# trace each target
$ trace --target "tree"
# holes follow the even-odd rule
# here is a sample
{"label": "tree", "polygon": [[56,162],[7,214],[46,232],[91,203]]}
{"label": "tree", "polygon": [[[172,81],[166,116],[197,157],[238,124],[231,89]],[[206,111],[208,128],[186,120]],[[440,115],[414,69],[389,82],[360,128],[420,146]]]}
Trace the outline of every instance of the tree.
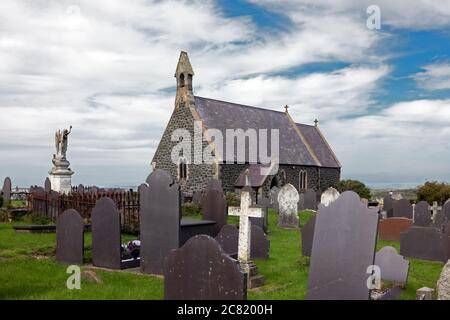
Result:
{"label": "tree", "polygon": [[361,181],[348,179],[349,180],[343,180],[339,181],[335,188],[341,193],[345,191],[353,191],[359,195],[361,199],[362,198],[370,199],[371,197],[371,193],[369,188],[363,183]]}
{"label": "tree", "polygon": [[435,201],[441,204],[445,203],[446,200],[450,198],[450,185],[446,183],[442,182],[432,181],[427,181],[424,185],[420,186],[417,191],[417,200],[420,201],[424,200],[431,204]]}

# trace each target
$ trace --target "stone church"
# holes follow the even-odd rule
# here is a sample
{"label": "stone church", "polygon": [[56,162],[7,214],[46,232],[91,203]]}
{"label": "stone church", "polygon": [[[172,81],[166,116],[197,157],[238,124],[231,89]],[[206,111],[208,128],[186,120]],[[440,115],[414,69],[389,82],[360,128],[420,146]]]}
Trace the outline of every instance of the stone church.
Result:
{"label": "stone church", "polygon": [[[277,111],[195,96],[193,92],[193,70],[186,52],[181,52],[175,75],[177,85],[175,103],[175,107],[152,160],[152,167],[169,171],[180,185],[184,196],[191,197],[195,191],[204,190],[210,179],[215,178],[221,180],[224,191],[234,191],[248,184],[260,193],[266,194],[274,186],[280,187],[286,183],[292,183],[300,193],[308,188],[322,191],[338,182],[340,178],[341,166],[336,156],[320,130],[317,121],[312,125],[296,123],[289,113],[287,105],[283,111]],[[258,156],[255,161],[249,161],[249,156],[242,158],[218,156],[215,142],[208,133],[209,129],[219,130],[226,136],[225,131],[241,129],[245,131],[253,128],[257,133],[261,129],[269,130],[278,129],[279,149],[278,156],[279,170],[266,175],[262,174]],[[193,137],[190,154],[182,154],[176,162],[172,160],[172,151],[181,141],[172,137],[175,129],[182,129]],[[216,160],[212,163],[198,162],[192,161],[197,156],[201,156],[208,147],[211,151],[211,155]],[[251,152],[250,141],[244,140],[246,153]],[[195,147],[194,139],[198,144],[203,148]],[[200,129],[196,128],[200,122],[202,124]]]}

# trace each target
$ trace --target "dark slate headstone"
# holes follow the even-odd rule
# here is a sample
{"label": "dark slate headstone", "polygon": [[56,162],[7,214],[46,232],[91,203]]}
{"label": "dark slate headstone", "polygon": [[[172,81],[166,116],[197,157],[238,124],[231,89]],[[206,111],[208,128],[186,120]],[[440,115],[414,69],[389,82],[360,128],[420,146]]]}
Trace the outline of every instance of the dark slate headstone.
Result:
{"label": "dark slate headstone", "polygon": [[12,185],[11,179],[8,177],[7,176],[4,180],[2,191],[3,202],[3,206],[5,207],[9,205],[11,199]]}
{"label": "dark slate headstone", "polygon": [[299,211],[304,210],[317,210],[317,194],[314,190],[310,189],[307,189],[304,193],[300,193],[299,202]]}
{"label": "dark slate headstone", "polygon": [[203,218],[203,220],[215,221],[216,223],[214,227],[214,235],[217,235],[220,231],[222,227],[226,224],[227,218],[227,202],[224,194],[221,188],[219,181],[213,179],[210,183],[206,190],[205,194],[202,200],[201,210]]}
{"label": "dark slate headstone", "polygon": [[246,276],[237,262],[224,252],[219,243],[209,236],[203,235],[199,235],[192,238],[181,248],[171,252],[166,261],[164,271],[164,297],[168,300],[242,300],[246,299]]}
{"label": "dark slate headstone", "polygon": [[383,210],[387,211],[386,212],[386,216],[390,218],[391,217],[393,217],[393,201],[394,201],[390,195],[388,195],[384,197],[383,204]]}
{"label": "dark slate headstone", "polygon": [[381,279],[385,281],[393,282],[402,286],[406,284],[408,276],[409,268],[409,262],[403,256],[399,255],[394,247],[386,246],[376,253],[375,261],[375,265],[379,267],[381,272]]}
{"label": "dark slate headstone", "polygon": [[238,246],[239,230],[234,226],[230,225],[226,224],[228,225],[224,225],[219,233],[215,238],[221,246],[225,252],[226,253],[232,256],[237,256],[238,250]]}
{"label": "dark slate headstone", "polygon": [[431,218],[432,218],[429,208],[429,204],[425,201],[421,201],[415,205],[414,210],[414,225],[421,226],[429,226],[432,222]]}
{"label": "dark slate headstone", "polygon": [[302,251],[302,255],[305,256],[311,256],[312,244],[313,246],[314,230],[315,226],[316,216],[312,216],[308,221],[303,227],[301,230]]}
{"label": "dark slate headstone", "polygon": [[448,234],[441,232],[438,228],[430,227],[413,226],[401,234],[400,241],[400,254],[407,257],[424,260],[437,261],[446,262],[450,257],[448,256],[449,242],[449,238]]}
{"label": "dark slate headstone", "polygon": [[75,209],[70,209],[63,212],[58,218],[56,224],[56,260],[62,263],[73,265],[79,265],[83,264],[84,252],[84,223],[79,213]]}
{"label": "dark slate headstone", "polygon": [[379,240],[392,241],[399,242],[401,233],[404,232],[413,225],[413,221],[411,219],[403,218],[388,218],[380,220],[378,234]]}
{"label": "dark slate headstone", "polygon": [[312,300],[333,299],[352,300],[356,299],[365,300],[369,299],[369,290],[367,286],[367,268],[374,263],[378,220],[377,209],[368,208],[362,203],[358,195],[351,191],[346,191],[334,202],[327,206],[320,206],[316,219],[309,274],[307,298]]}
{"label": "dark slate headstone", "polygon": [[77,188],[77,193],[81,195],[84,194],[85,190],[84,186],[81,184],[79,184]]}
{"label": "dark slate headstone", "polygon": [[201,205],[203,196],[203,192],[201,191],[195,191],[193,194],[192,201],[194,204]]}
{"label": "dark slate headstone", "polygon": [[44,186],[45,192],[49,193],[53,190],[52,189],[51,183],[49,178],[47,177],[45,181]]}
{"label": "dark slate headstone", "polygon": [[97,202],[91,213],[92,243],[92,261],[94,266],[113,269],[121,269],[121,239],[120,218],[120,214],[113,200],[107,197],[102,197]]}
{"label": "dark slate headstone", "polygon": [[180,187],[173,179],[169,173],[160,169],[157,169],[151,173],[147,179],[147,184],[140,185],[140,234],[141,246],[140,250],[141,260],[140,264],[142,273],[159,274],[163,273],[164,260],[173,249],[178,249],[180,242],[180,222],[181,216]]}
{"label": "dark slate headstone", "polygon": [[435,217],[434,216],[433,226],[444,232],[446,223],[450,221],[450,199],[444,203],[444,204],[441,211],[437,213]]}
{"label": "dark slate headstone", "polygon": [[272,210],[277,213],[279,212],[278,195],[278,194],[280,190],[278,187],[275,186],[271,188],[269,192],[269,198]]}
{"label": "dark slate headstone", "polygon": [[396,217],[402,217],[410,219],[413,219],[413,209],[411,203],[406,199],[402,199],[394,201],[393,206],[393,216]]}
{"label": "dark slate headstone", "polygon": [[260,218],[252,217],[250,219],[252,225],[256,225],[260,227],[267,233],[268,231],[268,209],[271,205],[270,204],[270,199],[269,199],[265,197],[260,197],[257,204],[263,208],[264,217]]}
{"label": "dark slate headstone", "polygon": [[258,226],[252,224],[251,229],[251,259],[263,259],[265,260],[269,258],[269,254],[270,242],[267,238],[262,228]]}

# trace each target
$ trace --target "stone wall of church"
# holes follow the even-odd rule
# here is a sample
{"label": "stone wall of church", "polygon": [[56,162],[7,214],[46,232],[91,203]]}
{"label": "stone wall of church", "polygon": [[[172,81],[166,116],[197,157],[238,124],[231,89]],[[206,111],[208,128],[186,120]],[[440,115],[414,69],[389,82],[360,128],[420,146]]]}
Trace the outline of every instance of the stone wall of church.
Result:
{"label": "stone wall of church", "polygon": [[[335,185],[340,179],[340,168],[322,168],[310,166],[286,165],[280,165],[278,174],[276,176],[281,186],[287,183],[291,184],[299,190],[300,181],[299,178],[301,169],[307,172],[307,187],[317,191],[320,187],[321,191],[325,190],[329,187]],[[234,192],[234,184],[241,172],[249,166],[248,164],[222,164],[220,167],[220,177],[225,192]],[[263,194],[267,195],[273,184],[274,176],[268,178],[262,187],[263,191]]]}
{"label": "stone wall of church", "polygon": [[[156,162],[156,168],[168,171],[179,184],[184,195],[190,197],[194,191],[205,189],[207,184],[214,175],[215,165],[207,164],[188,164],[188,176],[186,180],[178,180],[178,165],[171,160],[171,153],[173,149],[179,142],[177,141],[171,141],[173,131],[177,129],[185,129],[190,133],[192,145],[191,146],[191,151],[192,159],[190,159],[190,155],[183,155],[188,161],[193,162],[194,156],[194,119],[190,110],[188,107],[180,107],[175,109],[171,117],[153,158],[152,162]],[[202,150],[198,150],[199,153],[207,147],[207,141],[202,141]]]}

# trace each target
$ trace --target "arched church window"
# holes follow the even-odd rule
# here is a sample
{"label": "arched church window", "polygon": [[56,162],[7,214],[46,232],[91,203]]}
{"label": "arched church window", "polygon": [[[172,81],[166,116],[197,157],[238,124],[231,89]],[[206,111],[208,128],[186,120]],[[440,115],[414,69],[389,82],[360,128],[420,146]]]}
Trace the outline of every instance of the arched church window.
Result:
{"label": "arched church window", "polygon": [[185,85],[185,78],[183,72],[180,76],[180,87],[184,87]]}
{"label": "arched church window", "polygon": [[306,190],[307,188],[307,172],[305,170],[301,170],[299,173],[299,190]]}
{"label": "arched church window", "polygon": [[187,180],[188,176],[188,166],[185,158],[180,158],[179,163],[178,172],[179,180]]}

